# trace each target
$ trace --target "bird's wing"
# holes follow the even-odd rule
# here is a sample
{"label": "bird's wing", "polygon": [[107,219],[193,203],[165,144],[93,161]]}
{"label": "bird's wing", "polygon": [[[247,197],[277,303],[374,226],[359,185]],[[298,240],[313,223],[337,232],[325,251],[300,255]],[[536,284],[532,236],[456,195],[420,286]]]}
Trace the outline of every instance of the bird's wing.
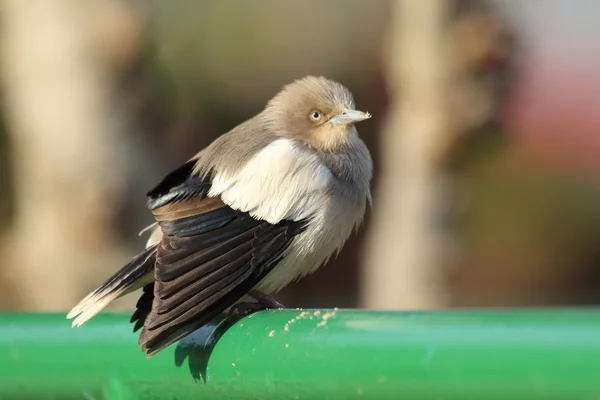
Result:
{"label": "bird's wing", "polygon": [[[304,229],[305,221],[283,220],[269,222],[253,217],[249,213],[236,210],[225,203],[220,195],[208,196],[213,182],[210,177],[200,177],[193,174],[194,159],[169,175],[149,193],[149,206],[164,235],[157,246],[153,298],[150,303],[150,293],[145,293],[140,300],[134,319],[137,327],[143,322],[143,328],[139,341],[144,351],[151,355],[204,325],[236,302],[269,273],[281,258],[294,237]],[[153,290],[150,284],[145,292]]]}

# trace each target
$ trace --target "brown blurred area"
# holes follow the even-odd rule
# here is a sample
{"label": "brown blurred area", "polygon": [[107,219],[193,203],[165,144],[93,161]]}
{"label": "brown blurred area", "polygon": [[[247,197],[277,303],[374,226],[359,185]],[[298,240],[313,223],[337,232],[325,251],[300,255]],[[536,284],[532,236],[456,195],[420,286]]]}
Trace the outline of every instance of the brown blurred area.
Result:
{"label": "brown blurred area", "polygon": [[[309,74],[323,75],[342,82],[353,92],[358,107],[375,116],[358,127],[374,158],[373,205],[363,228],[325,268],[285,289],[279,296],[282,303],[295,307],[443,308],[447,307],[594,304],[600,302],[600,107],[598,27],[593,18],[600,5],[592,1],[426,0],[233,1],[164,1],[108,0],[102,2],[1,0],[0,11],[0,310],[66,310],[140,251],[146,239],[136,234],[152,221],[145,207],[145,193],[165,174],[227,130],[260,111],[267,100],[286,83]],[[119,300],[113,308],[132,307],[136,295]]]}

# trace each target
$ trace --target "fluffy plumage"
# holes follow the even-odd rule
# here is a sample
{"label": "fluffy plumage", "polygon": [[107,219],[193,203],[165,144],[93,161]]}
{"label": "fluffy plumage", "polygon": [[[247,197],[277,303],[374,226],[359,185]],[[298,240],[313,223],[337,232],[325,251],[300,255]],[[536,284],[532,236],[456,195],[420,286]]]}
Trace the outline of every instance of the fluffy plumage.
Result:
{"label": "fluffy plumage", "polygon": [[366,204],[370,200],[371,158],[364,144],[358,137],[354,123],[370,117],[368,113],[355,112],[351,93],[340,84],[321,77],[308,77],[288,85],[268,103],[264,111],[220,137],[189,161],[165,177],[148,195],[148,205],[156,221],[146,249],[97,289],[81,301],[68,315],[75,327],[81,325],[114,299],[135,289],[145,288],[132,318],[136,330],[142,328],[139,341],[144,351],[151,355],[201,327],[239,301],[252,289],[267,294],[275,293],[293,280],[312,272],[338,252],[353,230],[362,221]]}

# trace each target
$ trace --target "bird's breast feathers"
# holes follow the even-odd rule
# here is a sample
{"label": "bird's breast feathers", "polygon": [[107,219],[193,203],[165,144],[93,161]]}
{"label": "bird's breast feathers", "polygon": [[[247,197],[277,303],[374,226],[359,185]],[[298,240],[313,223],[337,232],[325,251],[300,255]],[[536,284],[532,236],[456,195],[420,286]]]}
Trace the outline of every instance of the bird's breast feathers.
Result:
{"label": "bird's breast feathers", "polygon": [[209,197],[220,196],[222,200],[232,208],[249,213],[254,217],[274,224],[285,219],[297,221],[313,217],[327,204],[327,188],[331,185],[332,173],[315,155],[305,151],[291,139],[277,139],[256,154],[244,167],[234,173],[217,171],[213,179]]}

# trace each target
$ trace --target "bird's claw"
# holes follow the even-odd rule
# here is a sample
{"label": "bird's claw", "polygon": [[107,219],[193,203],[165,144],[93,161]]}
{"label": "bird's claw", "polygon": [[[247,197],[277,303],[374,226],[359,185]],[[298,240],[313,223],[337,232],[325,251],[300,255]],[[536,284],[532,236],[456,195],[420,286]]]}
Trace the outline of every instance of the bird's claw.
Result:
{"label": "bird's claw", "polygon": [[252,314],[252,313],[260,311],[269,308],[264,305],[257,302],[241,302],[233,305],[229,310],[228,315],[228,319],[231,321],[238,320],[245,316]]}
{"label": "bird's claw", "polygon": [[231,321],[236,321],[252,313],[268,309],[278,309],[285,308],[283,304],[280,303],[271,296],[254,289],[248,292],[248,295],[255,299],[257,302],[241,302],[234,305],[229,309],[228,318]]}
{"label": "bird's claw", "polygon": [[267,294],[261,292],[254,289],[248,292],[248,294],[255,299],[258,303],[262,305],[266,308],[273,309],[278,309],[285,308],[285,306],[277,301],[275,298]]}

